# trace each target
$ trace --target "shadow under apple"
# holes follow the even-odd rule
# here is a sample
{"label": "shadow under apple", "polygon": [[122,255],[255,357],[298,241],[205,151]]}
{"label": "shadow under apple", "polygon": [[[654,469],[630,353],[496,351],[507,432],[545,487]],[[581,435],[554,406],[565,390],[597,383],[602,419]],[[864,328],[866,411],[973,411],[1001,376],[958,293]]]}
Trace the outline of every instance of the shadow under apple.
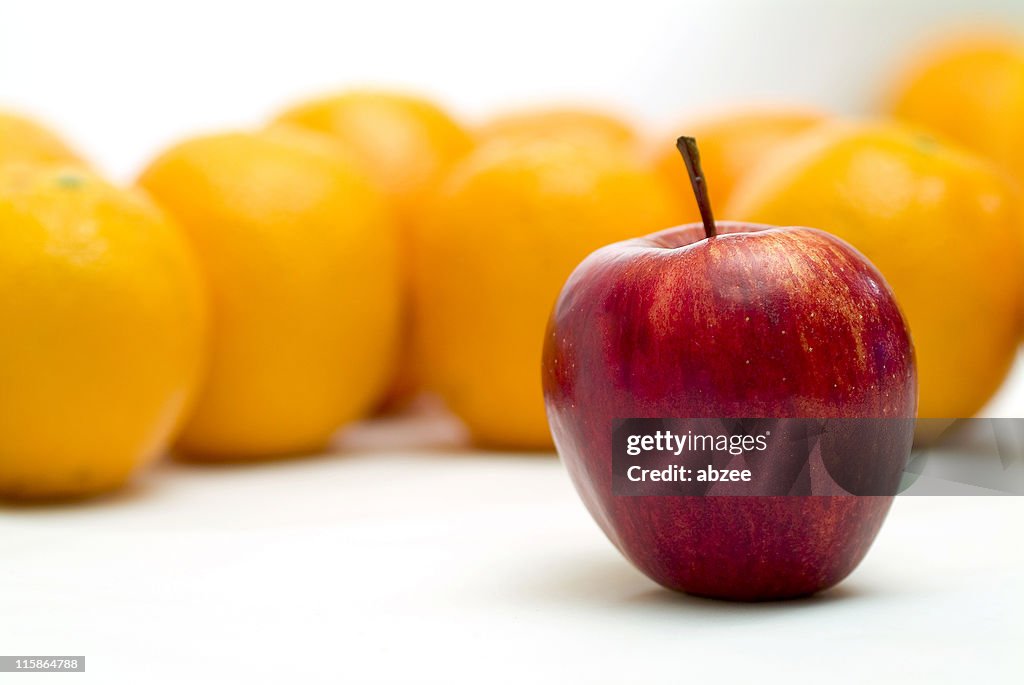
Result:
{"label": "shadow under apple", "polygon": [[706,598],[669,590],[655,583],[609,550],[606,555],[588,554],[570,557],[536,581],[527,582],[517,588],[517,600],[534,600],[545,605],[556,604],[577,608],[643,614],[666,614],[691,617],[703,616],[713,620],[731,616],[742,620],[786,613],[801,612],[857,602],[879,600],[880,590],[853,579],[824,591],[801,598],[752,602]]}

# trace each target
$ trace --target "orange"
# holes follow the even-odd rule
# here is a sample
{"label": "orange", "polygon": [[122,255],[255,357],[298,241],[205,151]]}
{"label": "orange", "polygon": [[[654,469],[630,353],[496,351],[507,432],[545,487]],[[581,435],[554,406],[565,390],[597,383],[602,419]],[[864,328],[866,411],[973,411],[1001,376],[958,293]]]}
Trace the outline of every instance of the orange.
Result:
{"label": "orange", "polygon": [[499,139],[478,149],[452,172],[426,213],[415,252],[414,276],[419,353],[427,388],[438,393],[467,426],[477,444],[499,448],[548,449],[552,444],[545,416],[540,379],[541,348],[548,315],[563,284],[575,266],[592,250],[611,242],[674,225],[682,210],[662,179],[625,148],[549,139],[529,141]]}
{"label": "orange", "polygon": [[1000,163],[1020,180],[1024,181],[1024,47],[1024,38],[1013,38],[1000,33],[973,33],[949,37],[934,44],[922,52],[897,77],[888,96],[888,110],[896,117],[932,129]]}
{"label": "orange", "polygon": [[89,173],[69,167],[6,166],[0,173],[0,323],[0,497],[45,498],[84,496],[116,489],[165,449],[195,394],[204,359],[207,304],[199,267],[179,229],[141,193],[117,189]]}
{"label": "orange", "polygon": [[469,133],[447,113],[426,99],[398,93],[368,90],[355,90],[324,97],[300,104],[279,115],[276,122],[295,125],[332,136],[344,144],[361,162],[372,179],[392,197],[404,212],[415,212],[417,204],[444,171],[473,147],[473,141]]}
{"label": "orange", "polygon": [[213,330],[209,371],[194,410],[179,439],[180,450],[193,457],[215,459],[250,459],[323,450],[336,428],[364,416],[384,392],[394,361],[399,311],[398,236],[381,194],[364,179],[356,162],[327,137],[282,127],[272,131],[210,135],[185,141],[164,152],[143,172],[139,183],[179,221],[194,246],[212,293]]}
{"label": "orange", "polygon": [[993,164],[913,129],[882,122],[837,122],[823,125],[802,136],[759,167],[737,191],[725,214],[730,218],[784,225],[804,225],[828,231],[851,243],[878,267],[893,289],[906,316],[915,345],[919,374],[919,416],[930,418],[958,418],[974,416],[1001,384],[1015,356],[1024,312],[1021,242],[1024,219],[1018,190]]}
{"label": "orange", "polygon": [[[369,176],[389,197],[403,232],[403,252],[409,248],[415,218],[432,187],[454,162],[469,152],[474,143],[470,134],[445,111],[423,98],[397,93],[368,90],[355,90],[310,101],[290,109],[279,116],[276,122],[295,125],[332,136],[347,147],[358,159]],[[408,311],[402,336],[406,341],[384,409],[397,409],[407,402],[416,391],[415,368],[409,350],[412,333]],[[405,286],[408,290],[408,274],[405,268]],[[403,254],[404,261],[408,262],[409,254]]]}
{"label": "orange", "polygon": [[0,112],[0,164],[16,162],[45,164],[52,163],[83,164],[81,158],[63,141],[53,132],[28,118],[8,112]]}
{"label": "orange", "polygon": [[613,114],[597,109],[565,107],[544,109],[521,110],[500,115],[487,122],[480,128],[479,134],[482,141],[500,138],[526,141],[538,138],[551,138],[593,144],[608,144],[634,146],[639,144],[639,136],[631,124]]}
{"label": "orange", "polygon": [[826,116],[818,112],[794,108],[779,108],[759,107],[732,110],[685,121],[668,133],[658,144],[655,162],[657,168],[691,208],[689,220],[699,221],[699,213],[694,201],[686,169],[674,145],[676,137],[684,135],[694,137],[698,143],[703,170],[707,180],[712,206],[721,209],[725,207],[739,182],[754,170],[759,163],[798,135],[823,122]]}

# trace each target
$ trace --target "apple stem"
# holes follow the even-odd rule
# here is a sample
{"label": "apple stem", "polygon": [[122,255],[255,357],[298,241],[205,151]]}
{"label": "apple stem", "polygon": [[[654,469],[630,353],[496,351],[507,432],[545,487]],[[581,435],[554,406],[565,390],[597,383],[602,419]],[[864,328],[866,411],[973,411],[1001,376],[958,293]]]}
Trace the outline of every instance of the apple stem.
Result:
{"label": "apple stem", "polygon": [[676,146],[683,158],[700,213],[707,239],[715,237],[717,232],[707,187],[707,183],[701,167],[699,152],[695,138],[683,136],[677,139]]}

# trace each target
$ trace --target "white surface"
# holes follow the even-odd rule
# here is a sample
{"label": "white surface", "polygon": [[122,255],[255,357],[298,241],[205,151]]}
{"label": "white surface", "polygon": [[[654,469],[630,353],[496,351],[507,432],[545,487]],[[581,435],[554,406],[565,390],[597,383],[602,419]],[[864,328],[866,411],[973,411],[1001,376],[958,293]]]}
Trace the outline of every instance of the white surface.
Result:
{"label": "white surface", "polygon": [[[162,465],[139,487],[114,499],[80,506],[0,509],[0,652],[8,654],[85,654],[86,675],[2,676],[2,682],[178,683],[185,682],[405,682],[486,683],[663,682],[670,678],[696,682],[799,682],[827,676],[830,682],[1021,682],[1020,644],[1024,636],[1021,528],[1024,499],[1017,497],[900,497],[871,553],[857,571],[837,588],[810,600],[749,606],[690,598],[662,590],[623,561],[586,514],[559,463],[549,456],[474,454],[443,448],[417,452],[401,448],[403,425],[384,424],[358,430],[343,453],[310,460],[232,468]],[[387,435],[394,446],[381,450],[370,446]]]}

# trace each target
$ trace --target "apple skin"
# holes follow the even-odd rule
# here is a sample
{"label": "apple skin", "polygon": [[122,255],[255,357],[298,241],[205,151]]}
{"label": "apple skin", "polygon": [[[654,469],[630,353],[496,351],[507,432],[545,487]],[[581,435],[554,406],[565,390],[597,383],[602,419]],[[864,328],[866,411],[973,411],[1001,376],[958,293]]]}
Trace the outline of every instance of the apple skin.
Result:
{"label": "apple skin", "polygon": [[[668,588],[706,597],[753,601],[805,596],[837,584],[859,564],[876,536],[896,494],[872,496],[613,496],[612,491],[612,425],[616,418],[915,417],[918,381],[909,329],[890,290],[879,272],[847,243],[815,229],[718,222],[718,236],[708,239],[698,223],[607,246],[591,254],[570,276],[556,304],[546,336],[543,360],[544,395],[553,438],[576,488],[596,521],[619,550],[646,575]],[[913,421],[895,439],[912,443]]]}

